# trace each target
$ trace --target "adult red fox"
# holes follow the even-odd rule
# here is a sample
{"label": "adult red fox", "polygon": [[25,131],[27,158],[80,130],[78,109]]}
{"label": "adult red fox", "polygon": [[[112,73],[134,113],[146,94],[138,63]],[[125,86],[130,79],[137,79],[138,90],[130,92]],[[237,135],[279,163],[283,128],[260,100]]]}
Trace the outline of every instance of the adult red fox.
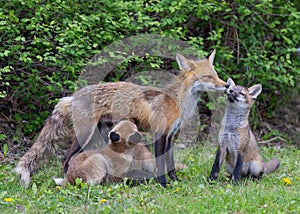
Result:
{"label": "adult red fox", "polygon": [[95,85],[88,86],[77,91],[70,97],[65,97],[60,100],[52,113],[46,121],[44,126],[36,141],[30,149],[20,160],[15,170],[16,173],[21,175],[21,180],[28,187],[30,180],[30,175],[38,168],[38,164],[46,153],[54,154],[61,145],[68,146],[72,139],[72,136],[76,135],[79,145],[84,149],[94,136],[97,124],[103,120],[111,120],[130,119],[137,125],[140,130],[149,131],[155,135],[154,149],[157,167],[158,181],[161,185],[165,187],[167,183],[165,176],[165,168],[167,168],[169,177],[173,180],[177,179],[174,167],[174,161],[172,149],[172,143],[174,136],[180,128],[194,113],[199,95],[200,91],[208,91],[225,90],[225,82],[219,78],[214,68],[213,63],[215,53],[215,49],[209,57],[199,60],[189,60],[179,54],[176,55],[176,60],[181,71],[163,88],[144,86],[137,85],[129,82],[118,82]]}
{"label": "adult red fox", "polygon": [[220,168],[224,160],[226,159],[226,169],[228,173],[232,175],[232,180],[234,184],[240,181],[241,177],[249,176],[253,178],[259,178],[265,173],[271,173],[280,166],[280,161],[275,158],[266,163],[264,162],[262,157],[259,153],[257,143],[248,123],[248,118],[251,107],[255,100],[262,90],[262,86],[259,84],[251,87],[247,89],[241,86],[237,86],[230,77],[227,82],[226,99],[226,109],[219,135],[219,144],[216,156],[209,178],[211,180],[217,179]]}

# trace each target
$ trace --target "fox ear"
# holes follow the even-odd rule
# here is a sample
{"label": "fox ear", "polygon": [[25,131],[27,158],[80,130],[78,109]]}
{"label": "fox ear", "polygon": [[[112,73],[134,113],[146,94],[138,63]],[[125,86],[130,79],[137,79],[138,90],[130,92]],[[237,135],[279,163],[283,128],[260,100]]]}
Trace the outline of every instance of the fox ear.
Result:
{"label": "fox ear", "polygon": [[209,57],[207,57],[209,62],[213,65],[216,52],[216,49],[215,49],[207,56]]}
{"label": "fox ear", "polygon": [[249,88],[248,87],[248,91],[250,95],[252,98],[253,99],[255,100],[259,94],[260,94],[262,90],[262,85],[260,84],[258,84],[253,86]]}
{"label": "fox ear", "polygon": [[135,133],[129,136],[127,140],[127,142],[128,142],[136,144],[140,142],[142,138],[142,136],[139,132],[135,132]]}
{"label": "fox ear", "polygon": [[117,132],[111,131],[109,134],[109,138],[112,142],[116,142],[120,140],[120,136]]}
{"label": "fox ear", "polygon": [[228,87],[226,88],[232,87],[236,85],[234,81],[230,78],[229,77],[226,84]]}
{"label": "fox ear", "polygon": [[188,59],[187,59],[182,55],[178,53],[176,55],[176,60],[179,66],[179,69],[182,71],[188,71],[192,69],[193,67],[193,66],[189,61]]}

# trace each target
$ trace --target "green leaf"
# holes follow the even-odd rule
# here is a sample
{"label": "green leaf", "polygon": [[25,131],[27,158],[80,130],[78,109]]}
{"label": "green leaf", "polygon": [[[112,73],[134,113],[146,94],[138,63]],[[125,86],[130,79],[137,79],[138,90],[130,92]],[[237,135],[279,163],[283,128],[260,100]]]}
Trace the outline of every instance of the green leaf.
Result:
{"label": "green leaf", "polygon": [[[8,150],[8,146],[9,145],[5,144],[3,146],[3,154],[5,158],[7,155]],[[5,137],[6,137],[6,136],[5,135]],[[0,138],[0,140],[1,140],[1,139]]]}
{"label": "green leaf", "polygon": [[31,188],[33,192],[33,195],[36,195],[38,191],[38,189],[36,183],[33,183],[32,186],[32,188]]}

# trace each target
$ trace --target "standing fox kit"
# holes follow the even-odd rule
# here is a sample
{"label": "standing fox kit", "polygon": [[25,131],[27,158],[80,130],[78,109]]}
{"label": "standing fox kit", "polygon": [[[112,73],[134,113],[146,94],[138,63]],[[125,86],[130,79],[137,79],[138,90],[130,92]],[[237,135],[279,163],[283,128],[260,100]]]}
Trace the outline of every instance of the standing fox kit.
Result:
{"label": "standing fox kit", "polygon": [[271,159],[269,162],[265,163],[259,153],[259,149],[255,138],[249,126],[248,118],[251,107],[255,100],[262,90],[262,86],[259,84],[251,87],[247,89],[241,86],[237,86],[230,77],[227,82],[226,99],[226,108],[224,117],[222,122],[222,126],[219,135],[219,144],[216,156],[210,175],[209,179],[213,180],[217,179],[219,171],[224,159],[226,159],[226,169],[228,173],[232,175],[232,181],[235,183],[240,181],[241,177],[249,176],[253,178],[260,178],[265,173],[270,173],[279,167],[280,163],[279,159]]}
{"label": "standing fox kit", "polygon": [[[77,91],[70,97],[66,97],[61,99],[50,116],[46,121],[44,126],[36,141],[30,149],[20,160],[15,170],[21,177],[21,181],[28,187],[31,174],[38,169],[38,163],[44,158],[46,153],[55,154],[60,147],[70,147],[69,142],[72,142],[72,136],[76,135],[80,149],[83,150],[91,143],[97,130],[97,124],[104,120],[112,120],[129,119],[133,121],[140,130],[149,131],[155,135],[154,149],[157,167],[158,181],[162,186],[166,186],[165,168],[172,181],[177,179],[174,167],[174,161],[172,149],[172,143],[174,136],[184,123],[193,116],[197,104],[197,100],[201,91],[210,91],[225,90],[225,82],[219,78],[214,68],[213,63],[215,52],[214,50],[210,56],[201,60],[189,60],[179,54],[176,55],[176,60],[181,71],[163,88],[142,86],[127,82],[122,82],[108,83],[88,86]],[[73,151],[73,156],[79,152]]]}
{"label": "standing fox kit", "polygon": [[[127,120],[119,122],[110,132],[108,136],[109,136],[109,142],[107,146],[99,150],[93,150],[87,151],[80,153],[76,156],[71,159],[69,168],[65,176],[66,181],[74,185],[76,178],[81,178],[85,182],[92,184],[100,184],[109,182],[115,179],[126,177],[129,172],[133,166],[134,162],[134,158],[135,148],[142,138],[141,134],[138,131],[136,125],[131,122]],[[155,166],[153,162],[153,169]]]}

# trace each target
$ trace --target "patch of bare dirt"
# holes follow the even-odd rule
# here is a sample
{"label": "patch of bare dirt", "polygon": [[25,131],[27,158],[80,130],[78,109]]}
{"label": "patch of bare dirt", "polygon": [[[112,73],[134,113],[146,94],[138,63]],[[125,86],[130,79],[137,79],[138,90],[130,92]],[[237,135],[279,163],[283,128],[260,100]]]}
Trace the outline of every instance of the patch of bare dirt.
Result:
{"label": "patch of bare dirt", "polygon": [[283,136],[289,141],[299,146],[300,148],[300,92],[293,94],[291,94],[292,99],[284,101],[284,103],[279,107],[277,111],[274,112],[274,117],[270,119],[267,119],[265,123],[263,123],[264,125],[268,127],[269,130],[277,130],[281,133],[287,136]]}

